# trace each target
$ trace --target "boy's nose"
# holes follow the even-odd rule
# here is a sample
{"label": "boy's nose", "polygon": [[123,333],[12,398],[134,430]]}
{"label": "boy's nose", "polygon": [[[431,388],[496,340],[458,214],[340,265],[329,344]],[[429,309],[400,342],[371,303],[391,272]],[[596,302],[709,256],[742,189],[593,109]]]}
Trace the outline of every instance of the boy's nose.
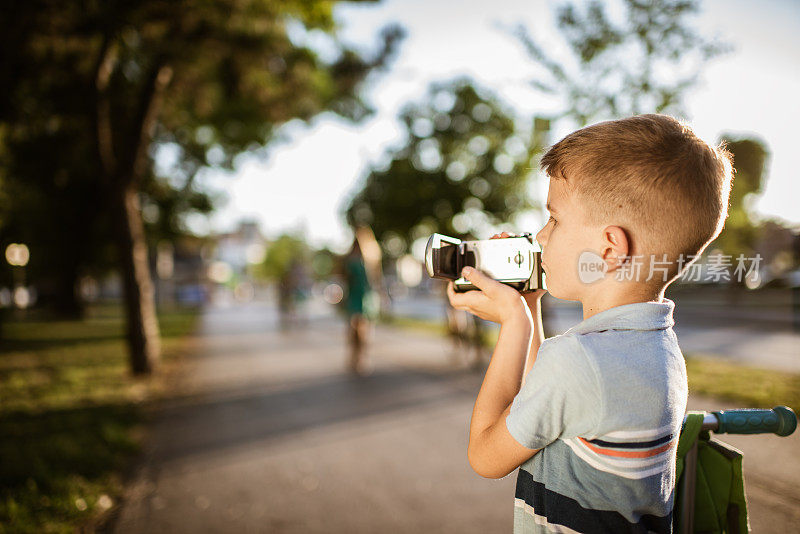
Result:
{"label": "boy's nose", "polygon": [[544,247],[546,243],[547,239],[547,233],[546,231],[548,226],[546,224],[536,235],[536,240],[538,244],[542,247]]}

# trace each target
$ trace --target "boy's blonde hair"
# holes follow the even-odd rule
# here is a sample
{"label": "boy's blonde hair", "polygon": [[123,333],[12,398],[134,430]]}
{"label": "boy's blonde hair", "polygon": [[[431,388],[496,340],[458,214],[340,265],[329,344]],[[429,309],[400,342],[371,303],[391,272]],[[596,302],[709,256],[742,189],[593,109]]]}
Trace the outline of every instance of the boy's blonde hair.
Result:
{"label": "boy's blonde hair", "polygon": [[551,147],[541,160],[541,166],[552,179],[565,179],[571,191],[575,193],[584,207],[588,224],[616,224],[626,229],[632,242],[632,254],[656,254],[658,261],[665,252],[672,263],[671,278],[679,274],[675,262],[679,256],[699,255],[722,230],[727,214],[733,175],[730,154],[723,145],[714,148],[696,136],[688,126],[667,115],[649,114],[595,124],[573,132]]}

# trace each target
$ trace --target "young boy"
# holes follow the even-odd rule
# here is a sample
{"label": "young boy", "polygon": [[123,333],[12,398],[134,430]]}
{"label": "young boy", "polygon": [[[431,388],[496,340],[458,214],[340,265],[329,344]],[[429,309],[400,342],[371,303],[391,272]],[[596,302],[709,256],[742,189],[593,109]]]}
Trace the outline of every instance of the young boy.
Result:
{"label": "young boy", "polygon": [[549,291],[554,297],[582,302],[584,320],[560,335],[544,340],[539,302],[543,291],[523,295],[469,267],[462,274],[481,290],[458,294],[448,285],[449,300],[456,307],[501,324],[500,335],[475,404],[471,420],[468,459],[475,472],[487,478],[503,478],[518,467],[513,532],[671,532],[676,449],[687,400],[687,379],[683,357],[672,329],[674,302],[664,297],[665,289],[721,230],[727,213],[732,174],[729,154],[722,147],[712,148],[675,119],[661,115],[645,115],[588,126],[561,139],[541,160],[550,180],[547,205],[551,218],[537,235]]}

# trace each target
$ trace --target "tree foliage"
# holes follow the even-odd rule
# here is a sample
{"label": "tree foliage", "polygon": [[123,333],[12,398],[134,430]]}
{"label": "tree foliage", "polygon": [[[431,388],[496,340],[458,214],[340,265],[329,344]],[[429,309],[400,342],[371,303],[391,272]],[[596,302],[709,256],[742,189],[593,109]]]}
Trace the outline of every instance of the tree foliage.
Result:
{"label": "tree foliage", "polygon": [[531,158],[537,147],[530,139],[531,131],[521,131],[510,112],[505,109],[495,97],[465,81],[432,85],[426,98],[405,108],[400,117],[409,137],[404,147],[391,153],[387,168],[370,170],[362,189],[351,200],[346,210],[347,221],[352,225],[369,225],[390,256],[397,256],[407,251],[414,240],[425,237],[434,232],[463,237],[474,235],[487,225],[506,221],[519,211],[530,207],[526,188],[528,175],[532,167]]}
{"label": "tree foliage", "polygon": [[733,157],[733,164],[735,175],[729,201],[729,214],[722,232],[713,245],[722,249],[727,254],[737,256],[741,253],[749,257],[754,251],[754,247],[759,236],[759,224],[754,215],[753,202],[764,189],[769,155],[768,149],[762,140],[745,137],[737,137],[727,134],[721,137]]}
{"label": "tree foliage", "polygon": [[[144,205],[156,205],[148,229],[155,238],[172,238],[187,231],[185,215],[209,212],[215,200],[194,183],[199,171],[212,167],[232,169],[235,156],[246,150],[258,150],[269,144],[281,124],[295,118],[308,120],[327,109],[356,121],[371,111],[359,98],[358,87],[369,72],[386,64],[402,34],[398,28],[387,28],[373,57],[364,58],[336,42],[331,2],[279,2],[218,0],[214,2],[164,2],[8,3],[2,10],[3,44],[0,65],[0,162],[7,173],[4,183],[16,200],[5,220],[3,235],[33,244],[33,270],[63,267],[74,254],[80,270],[108,267],[109,222],[102,219],[111,185],[102,181],[103,164],[130,170],[135,146],[147,160],[138,183]],[[153,78],[159,73],[170,77],[152,136],[141,143],[141,120],[151,102]],[[323,60],[319,52],[303,44],[303,37],[316,32],[330,32],[334,60]],[[158,176],[151,162],[167,146],[170,163]]]}
{"label": "tree foliage", "polygon": [[[357,121],[370,111],[357,94],[367,74],[386,65],[402,32],[396,28],[387,28],[373,56],[365,57],[337,42],[332,11],[335,2],[290,0],[275,2],[266,0],[98,1],[79,2],[6,2],[0,8],[0,167],[4,168],[2,187],[16,199],[12,213],[3,215],[2,240],[15,240],[19,234],[31,245],[31,270],[51,274],[74,300],[75,279],[113,244],[112,258],[122,271],[134,371],[149,372],[149,365],[135,366],[143,351],[157,355],[157,335],[144,227],[139,209],[142,204],[157,204],[163,233],[181,231],[181,213],[210,210],[211,200],[194,180],[205,167],[232,168],[235,155],[270,144],[280,125],[296,117],[305,121],[326,110]],[[157,173],[153,163],[160,147],[170,147],[175,159],[164,173]],[[306,44],[308,34],[328,34],[330,49],[324,54]]]}
{"label": "tree foliage", "polygon": [[283,234],[268,246],[263,263],[259,266],[258,274],[269,280],[279,281],[287,275],[294,264],[301,263],[307,263],[312,253],[310,248],[302,236],[287,234]]}
{"label": "tree foliage", "polygon": [[556,57],[553,51],[535,40],[524,26],[517,26],[513,31],[533,61],[543,68],[541,77],[533,82],[534,87],[545,93],[558,95],[564,99],[565,106],[561,116],[570,118],[580,126],[599,120],[653,112],[684,115],[682,97],[697,81],[699,72],[705,61],[727,50],[726,46],[704,37],[691,27],[689,18],[699,12],[698,0],[621,0],[615,3],[619,14],[605,2],[593,0],[580,6],[572,2],[561,5],[557,10],[557,25],[570,57]]}

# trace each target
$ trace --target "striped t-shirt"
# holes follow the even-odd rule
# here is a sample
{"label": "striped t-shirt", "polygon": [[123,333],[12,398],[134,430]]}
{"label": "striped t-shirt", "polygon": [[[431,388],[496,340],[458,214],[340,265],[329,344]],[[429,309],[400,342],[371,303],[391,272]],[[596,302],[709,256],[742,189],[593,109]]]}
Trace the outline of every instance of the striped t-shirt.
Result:
{"label": "striped t-shirt", "polygon": [[520,392],[514,399],[506,424],[510,433],[522,446],[541,450],[519,467],[514,512],[514,534],[550,532],[612,533],[635,532],[671,532],[677,442],[686,406],[688,390],[684,360],[672,327],[674,302],[666,298],[658,302],[646,302],[617,306],[592,316],[561,335],[545,340]]}

